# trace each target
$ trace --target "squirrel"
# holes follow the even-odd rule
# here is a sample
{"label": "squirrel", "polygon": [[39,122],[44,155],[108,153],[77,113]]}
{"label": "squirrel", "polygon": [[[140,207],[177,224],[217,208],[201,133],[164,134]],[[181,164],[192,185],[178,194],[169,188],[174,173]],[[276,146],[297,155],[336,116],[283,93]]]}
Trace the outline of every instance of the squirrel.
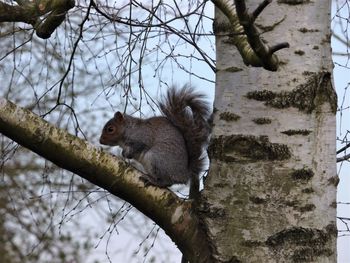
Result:
{"label": "squirrel", "polygon": [[189,85],[185,85],[181,90],[174,87],[169,88],[166,95],[159,103],[159,105],[162,116],[153,117],[146,119],[136,118],[118,111],[114,115],[104,126],[100,139],[100,143],[104,145],[116,146],[117,145],[122,148],[122,156],[129,159],[134,159],[142,165],[146,173],[139,178],[145,183],[145,186],[152,185],[160,187],[166,187],[176,184],[186,184],[190,179],[190,198],[195,198],[199,192],[199,174],[204,168],[205,161],[202,155],[208,143],[211,130],[210,119],[211,119],[210,108],[204,99],[205,95],[194,91]]}

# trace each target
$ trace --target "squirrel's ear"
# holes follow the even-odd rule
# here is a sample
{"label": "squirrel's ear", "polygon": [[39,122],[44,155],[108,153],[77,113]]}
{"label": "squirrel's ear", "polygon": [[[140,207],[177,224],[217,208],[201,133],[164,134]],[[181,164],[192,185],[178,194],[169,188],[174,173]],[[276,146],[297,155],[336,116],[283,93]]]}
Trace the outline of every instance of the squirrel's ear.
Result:
{"label": "squirrel's ear", "polygon": [[122,113],[118,111],[118,112],[115,113],[114,118],[115,120],[119,121],[123,121],[124,119],[124,117]]}

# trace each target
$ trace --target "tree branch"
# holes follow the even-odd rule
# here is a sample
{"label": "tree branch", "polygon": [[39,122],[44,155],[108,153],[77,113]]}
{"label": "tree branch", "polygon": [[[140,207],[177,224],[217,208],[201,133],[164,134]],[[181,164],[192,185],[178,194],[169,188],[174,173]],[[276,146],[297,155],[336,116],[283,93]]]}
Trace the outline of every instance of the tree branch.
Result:
{"label": "tree branch", "polygon": [[263,67],[268,70],[275,71],[278,69],[279,63],[277,56],[273,53],[283,48],[289,47],[289,44],[285,42],[276,45],[270,48],[263,43],[258,30],[254,23],[256,18],[271,1],[267,0],[263,1],[252,14],[248,13],[244,0],[235,0],[235,5],[233,5],[232,1],[226,0],[211,0],[214,4],[228,19],[231,26],[232,38],[234,39],[234,43],[241,55],[245,64],[257,67]]}
{"label": "tree branch", "polygon": [[21,108],[0,96],[0,132],[11,139],[57,165],[82,177],[94,184],[127,201],[163,228],[166,232],[177,245],[183,254],[192,262],[207,263],[211,262],[209,247],[204,233],[199,225],[199,220],[193,208],[193,202],[181,199],[169,190],[151,186],[147,187],[139,180],[140,173],[136,171],[115,157],[100,150],[88,142],[55,127],[30,111]]}
{"label": "tree branch", "polygon": [[[74,0],[40,0],[38,1],[17,1],[17,5],[11,5],[1,2],[0,3],[0,22],[23,22],[32,25],[36,31],[38,37],[46,39],[49,38],[54,31],[64,20],[69,9],[73,8],[75,4]],[[47,15],[43,20],[40,17]]]}
{"label": "tree branch", "polygon": [[350,159],[350,154],[347,154],[343,156],[336,159],[338,164],[339,161],[340,162],[345,161]]}
{"label": "tree branch", "polygon": [[337,150],[336,154],[338,154],[344,151],[350,147],[350,143],[347,143],[345,146],[338,150]]}
{"label": "tree branch", "polygon": [[236,11],[240,23],[243,27],[249,43],[254,52],[260,59],[264,68],[268,70],[275,71],[278,69],[278,57],[273,53],[281,49],[289,47],[289,44],[285,42],[278,44],[271,48],[264,44],[261,38],[258,30],[254,23],[257,17],[270,2],[271,4],[271,0],[267,0],[263,1],[253,13],[254,14],[249,14],[245,4],[245,0],[235,0]]}
{"label": "tree branch", "polygon": [[28,4],[25,6],[17,6],[7,4],[3,2],[0,2],[0,22],[23,22],[29,24],[34,25],[36,21],[35,8],[34,4]]}

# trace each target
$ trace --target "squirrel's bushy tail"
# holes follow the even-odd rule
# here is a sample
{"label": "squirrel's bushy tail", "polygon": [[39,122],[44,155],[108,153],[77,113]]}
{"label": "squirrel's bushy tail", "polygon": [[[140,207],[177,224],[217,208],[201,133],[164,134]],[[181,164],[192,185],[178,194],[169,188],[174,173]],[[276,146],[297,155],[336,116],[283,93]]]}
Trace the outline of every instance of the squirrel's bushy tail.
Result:
{"label": "squirrel's bushy tail", "polygon": [[189,170],[191,171],[191,175],[190,198],[195,198],[199,192],[199,175],[202,170],[203,172],[205,161],[205,156],[203,156],[203,151],[208,143],[209,137],[211,130],[211,125],[209,122],[211,115],[209,104],[205,100],[206,96],[200,93],[194,91],[192,87],[186,85],[181,89],[177,89],[173,87],[168,90],[166,95],[159,106],[164,116],[175,126],[180,130],[184,137],[188,154],[189,161],[188,159]]}

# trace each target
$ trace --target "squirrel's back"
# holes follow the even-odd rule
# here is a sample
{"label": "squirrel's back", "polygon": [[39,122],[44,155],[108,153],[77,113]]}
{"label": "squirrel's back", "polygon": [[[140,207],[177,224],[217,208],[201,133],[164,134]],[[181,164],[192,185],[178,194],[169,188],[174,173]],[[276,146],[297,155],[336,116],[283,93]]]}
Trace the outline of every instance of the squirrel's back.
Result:
{"label": "squirrel's back", "polygon": [[200,173],[204,168],[205,160],[203,156],[203,152],[208,143],[211,130],[211,126],[209,122],[211,115],[209,104],[205,100],[205,95],[195,91],[192,87],[186,85],[181,89],[177,89],[173,87],[168,90],[166,96],[160,104],[160,108],[163,114],[173,125],[179,129],[184,138],[188,155],[188,168],[191,173],[191,184],[192,191],[198,191],[199,186],[198,177]]}
{"label": "squirrel's back", "polygon": [[173,184],[182,184],[187,183],[191,175],[191,171],[188,169],[189,165],[189,159],[185,139],[179,128],[175,127],[173,123],[169,121],[169,119],[164,116],[153,117],[146,119],[141,119],[129,116],[130,115],[124,115],[127,126],[123,141],[128,143],[131,142],[135,142],[136,146],[140,141],[144,145],[144,149],[138,154],[133,157],[142,164],[146,172],[150,175],[155,175],[159,186],[169,186]]}

